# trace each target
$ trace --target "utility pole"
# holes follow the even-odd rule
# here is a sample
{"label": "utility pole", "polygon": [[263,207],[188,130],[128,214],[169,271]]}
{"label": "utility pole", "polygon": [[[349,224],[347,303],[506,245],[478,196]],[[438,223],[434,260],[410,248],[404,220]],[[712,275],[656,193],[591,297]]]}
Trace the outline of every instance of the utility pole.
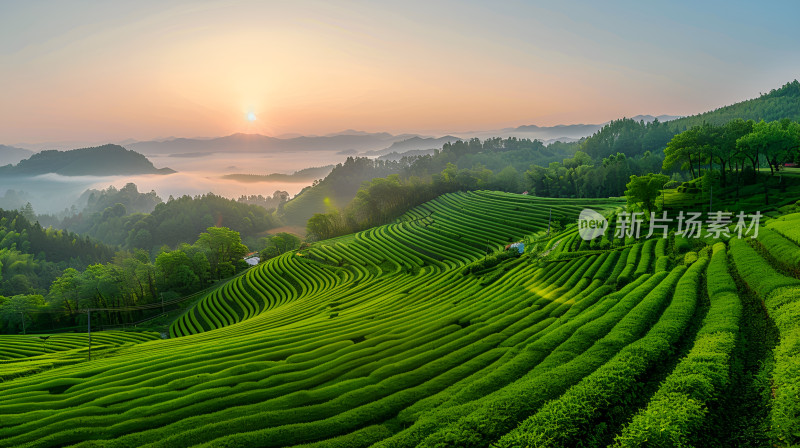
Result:
{"label": "utility pole", "polygon": [[91,309],[87,309],[87,315],[88,319],[87,322],[88,344],[88,356],[90,361],[91,359]]}
{"label": "utility pole", "polygon": [[164,311],[164,305],[163,292],[160,292],[161,303],[162,313],[163,315]]}
{"label": "utility pole", "polygon": [[713,197],[713,186],[710,186],[710,191],[709,189],[710,194],[709,205],[709,213],[713,212],[712,211]]}
{"label": "utility pole", "polygon": [[665,211],[666,207],[665,206],[665,186],[671,182],[673,180],[670,180],[663,184],[661,190],[662,194],[662,211]]}
{"label": "utility pole", "polygon": [[25,321],[24,314],[21,310],[20,312],[22,324],[23,334],[24,335],[26,334]]}

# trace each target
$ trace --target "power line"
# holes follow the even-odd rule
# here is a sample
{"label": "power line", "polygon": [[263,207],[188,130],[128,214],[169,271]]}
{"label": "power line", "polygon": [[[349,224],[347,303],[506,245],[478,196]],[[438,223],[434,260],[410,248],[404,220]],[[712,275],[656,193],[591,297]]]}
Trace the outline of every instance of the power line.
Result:
{"label": "power line", "polygon": [[168,301],[158,302],[143,305],[115,307],[97,307],[81,308],[71,311],[63,310],[59,311],[47,310],[32,310],[23,312],[26,314],[43,314],[74,315],[85,314],[87,310],[96,311],[132,311],[159,308],[179,303],[202,296],[210,290],[208,289],[215,289],[223,284],[219,284],[205,290],[191,294],[190,295]]}

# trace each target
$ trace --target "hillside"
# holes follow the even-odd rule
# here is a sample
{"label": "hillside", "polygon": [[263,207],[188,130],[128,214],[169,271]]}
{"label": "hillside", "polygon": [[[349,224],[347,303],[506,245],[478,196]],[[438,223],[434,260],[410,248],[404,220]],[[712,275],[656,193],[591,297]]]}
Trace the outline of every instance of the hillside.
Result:
{"label": "hillside", "polygon": [[394,223],[277,257],[220,286],[172,325],[173,338],[120,348],[103,359],[0,383],[1,446],[58,446],[85,441],[77,446],[284,446],[308,443],[331,447],[458,446],[572,446],[579,440],[598,446],[764,446],[797,443],[796,371],[800,281],[795,277],[800,250],[795,214],[769,222],[757,239],[697,240],[675,237],[597,245],[580,240],[574,227],[530,245],[524,255],[504,251],[485,257],[486,244],[494,251],[511,241],[544,235],[549,211],[562,222],[570,222],[582,207],[611,210],[616,202],[534,198],[486,191],[446,195],[413,210]]}
{"label": "hillside", "polygon": [[614,120],[580,143],[580,148],[598,161],[615,153],[622,153],[629,157],[641,155],[648,151],[660,155],[673,136],[691,127],[705,123],[720,126],[736,118],[757,121],[773,121],[787,118],[795,121],[800,120],[800,82],[795,80],[756,98],[695,115],[676,119],[666,122],[649,122],[628,118]]}
{"label": "hillside", "polygon": [[670,126],[677,133],[696,125],[707,123],[719,126],[737,118],[758,121],[773,121],[785,118],[800,122],[800,82],[793,80],[780,87],[758,97],[699,114],[681,118],[670,121]]}
{"label": "hillside", "polygon": [[345,162],[334,167],[330,173],[322,180],[306,188],[284,205],[282,217],[288,225],[304,227],[309,219],[316,213],[324,213],[337,208],[343,208],[353,199],[363,182],[376,178],[383,177],[399,172],[401,165],[395,162],[348,157]]}
{"label": "hillside", "polygon": [[15,164],[22,160],[27,158],[31,156],[33,152],[29,150],[5,145],[0,145],[0,166],[4,166],[10,164]]}
{"label": "hillside", "polygon": [[274,137],[257,134],[233,134],[228,136],[204,139],[177,138],[164,140],[132,143],[129,147],[144,154],[175,154],[188,153],[197,154],[221,152],[259,153],[263,152],[302,151],[342,151],[346,150],[363,151],[380,149],[390,145],[394,142],[412,137],[407,135],[393,135],[386,133],[365,133],[353,131],[323,136],[289,136],[285,138]]}
{"label": "hillside", "polygon": [[222,176],[223,179],[234,180],[240,182],[249,183],[275,181],[298,182],[309,182],[315,180],[321,179],[328,175],[334,167],[334,165],[328,165],[320,167],[315,167],[307,168],[296,171],[291,174],[276,173],[266,174],[243,174],[239,173],[233,174],[227,174]]}
{"label": "hillside", "polygon": [[[560,162],[576,153],[577,145],[557,143],[547,146],[536,140],[491,138],[483,141],[476,139],[467,141],[457,140],[451,143],[445,143],[441,150],[414,158],[383,158],[371,159],[363,157],[348,158],[344,164],[339,165],[324,179],[305,189],[285,205],[282,217],[291,225],[303,226],[315,214],[346,209],[365,182],[395,174],[410,182],[431,185],[439,178],[445,178],[450,188],[438,193],[479,188],[488,188],[521,193],[525,188],[523,184],[526,169],[532,164],[548,165],[553,162]],[[453,166],[465,169],[448,174]]]}
{"label": "hillside", "polygon": [[33,176],[52,173],[67,176],[98,176],[148,174],[169,174],[175,172],[168,168],[155,168],[151,162],[143,155],[116,145],[109,144],[97,147],[76,149],[67,151],[47,150],[36,153],[14,165],[0,167],[0,175],[9,176]]}
{"label": "hillside", "polygon": [[[0,306],[6,298],[21,294],[46,294],[54,279],[67,267],[84,268],[92,264],[110,261],[115,253],[114,249],[88,237],[65,231],[41,227],[38,222],[32,221],[32,213],[30,209],[20,212],[0,209]],[[0,332],[5,329],[6,319],[0,319]]]}
{"label": "hillside", "polygon": [[369,151],[363,154],[367,156],[382,156],[394,153],[404,153],[410,151],[422,151],[441,148],[445,143],[449,143],[462,139],[449,135],[437,138],[426,138],[415,136],[405,140],[395,142],[387,148],[379,150]]}
{"label": "hillside", "polygon": [[[210,226],[226,226],[238,232],[251,243],[263,232],[279,226],[271,212],[262,207],[211,194],[192,197],[187,195],[162,202],[154,193],[140,194],[132,183],[120,190],[106,190],[106,194],[90,195],[89,207],[83,213],[62,219],[58,226],[102,241],[108,244],[128,249],[141,248],[150,251],[166,246],[174,247],[182,243],[191,243]],[[137,206],[155,207],[150,213],[129,213],[128,206],[134,211]],[[106,208],[100,208],[107,199],[118,200]],[[120,202],[126,202],[128,207]]]}

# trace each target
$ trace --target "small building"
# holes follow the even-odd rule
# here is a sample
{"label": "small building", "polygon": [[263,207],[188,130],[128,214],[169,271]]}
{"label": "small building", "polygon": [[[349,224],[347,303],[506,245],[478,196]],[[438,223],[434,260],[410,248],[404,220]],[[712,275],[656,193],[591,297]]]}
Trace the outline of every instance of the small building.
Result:
{"label": "small building", "polygon": [[506,251],[511,250],[517,250],[520,254],[524,253],[524,243],[520,242],[516,242],[518,243],[514,243],[506,245],[505,248]]}

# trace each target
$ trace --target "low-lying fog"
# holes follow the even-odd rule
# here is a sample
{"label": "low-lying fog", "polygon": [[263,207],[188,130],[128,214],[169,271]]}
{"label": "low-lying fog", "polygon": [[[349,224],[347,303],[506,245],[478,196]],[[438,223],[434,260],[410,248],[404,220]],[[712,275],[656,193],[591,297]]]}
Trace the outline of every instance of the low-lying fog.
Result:
{"label": "low-lying fog", "polygon": [[71,206],[86,189],[104,189],[111,185],[120,188],[130,182],[136,183],[140,192],[155,190],[165,202],[169,196],[197,195],[211,192],[215,194],[235,199],[242,195],[258,195],[271,196],[274,191],[283,190],[293,196],[306,186],[311,184],[312,180],[305,180],[298,182],[241,182],[220,178],[227,174],[250,174],[291,173],[305,168],[322,166],[344,162],[347,156],[331,151],[309,151],[305,152],[277,153],[262,155],[239,153],[216,153],[193,156],[147,156],[157,168],[168,167],[178,172],[170,175],[108,176],[79,176],[73,177],[50,174],[24,178],[0,178],[0,208],[17,208],[21,205],[12,205],[6,196],[8,189],[18,192],[15,196],[31,202],[36,213],[58,213]]}

